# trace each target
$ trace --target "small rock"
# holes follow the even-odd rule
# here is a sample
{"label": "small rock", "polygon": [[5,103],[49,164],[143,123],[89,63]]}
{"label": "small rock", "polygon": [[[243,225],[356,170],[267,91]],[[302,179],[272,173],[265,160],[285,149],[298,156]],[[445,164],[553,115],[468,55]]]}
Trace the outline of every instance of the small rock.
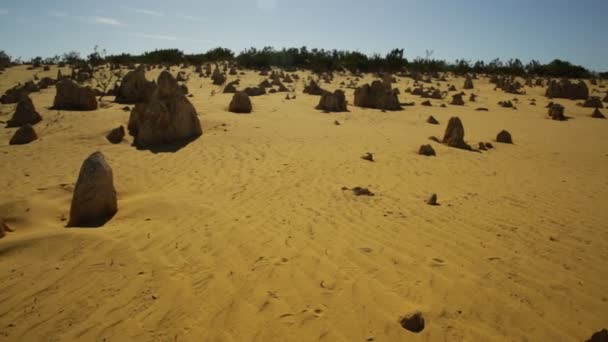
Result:
{"label": "small rock", "polygon": [[427,199],[426,203],[429,205],[435,206],[438,205],[437,199],[437,195],[434,193]]}
{"label": "small rock", "polygon": [[372,153],[367,152],[367,153],[362,156],[361,155],[361,159],[366,160],[372,162],[374,162],[375,161]]}
{"label": "small rock", "polygon": [[418,154],[426,156],[436,156],[436,153],[432,146],[429,144],[424,144],[426,145],[421,145],[419,149]]}
{"label": "small rock", "polygon": [[369,190],[369,189],[357,186],[351,189],[356,196],[375,196],[375,194]]}

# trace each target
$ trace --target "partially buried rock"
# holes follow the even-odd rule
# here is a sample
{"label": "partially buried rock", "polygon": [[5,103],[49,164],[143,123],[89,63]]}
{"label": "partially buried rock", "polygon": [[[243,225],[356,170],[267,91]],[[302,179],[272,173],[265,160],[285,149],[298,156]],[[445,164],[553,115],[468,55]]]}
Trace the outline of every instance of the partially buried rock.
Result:
{"label": "partially buried rock", "polygon": [[426,100],[422,102],[421,105],[424,106],[432,106],[431,102],[429,101],[431,100]]}
{"label": "partially buried rock", "polygon": [[6,234],[6,232],[13,232],[13,231],[5,222],[1,217],[0,220],[0,239],[4,237]]}
{"label": "partially buried rock", "polygon": [[357,186],[351,189],[356,196],[375,196],[375,194],[369,190],[369,189]]}
{"label": "partially buried rock", "polygon": [[266,94],[265,88],[261,87],[248,87],[244,89],[245,94],[246,93],[250,96],[260,96]]}
{"label": "partially buried rock", "polygon": [[54,101],[53,109],[74,110],[87,111],[96,110],[98,107],[98,103],[95,97],[95,92],[89,87],[83,87],[69,79],[63,79],[56,84],[56,88],[57,90]]}
{"label": "partially buried rock", "polygon": [[426,145],[421,145],[419,149],[418,154],[426,156],[436,156],[436,153],[432,146],[429,144],[424,144]]}
{"label": "partially buried rock", "polygon": [[484,142],[479,142],[478,144],[478,148],[479,150],[483,150],[483,151],[487,150],[487,149]]}
{"label": "partially buried rock", "polygon": [[237,92],[236,85],[237,85],[241,82],[239,80],[235,80],[228,83],[225,87],[223,91],[223,93],[235,93]]}
{"label": "partially buried rock", "polygon": [[511,135],[508,131],[504,130],[502,130],[497,134],[496,141],[501,143],[505,143],[512,144],[512,139]]}
{"label": "partially buried rock", "polygon": [[366,160],[372,162],[374,162],[375,161],[372,153],[368,152],[362,156],[361,155],[361,159]]}
{"label": "partially buried rock", "polygon": [[447,146],[463,149],[470,150],[471,148],[464,140],[464,136],[465,134],[463,125],[459,117],[452,117],[449,121],[442,141],[443,143],[449,145]]}
{"label": "partially buried rock", "polygon": [[111,130],[106,136],[107,139],[110,143],[115,144],[119,144],[123,139],[125,135],[125,130],[123,126],[122,125],[118,127]]}
{"label": "partially buried rock", "polygon": [[196,109],[186,97],[173,76],[168,71],[163,71],[158,78],[158,87],[151,101],[146,103],[140,103],[135,106],[130,115],[128,127],[129,134],[134,137],[134,145],[139,148],[144,148],[157,145],[188,141],[202,135],[202,130]]}
{"label": "partially buried rock", "polygon": [[439,123],[432,115],[427,118],[426,122],[430,124],[439,124]]}
{"label": "partially buried rock", "polygon": [[252,104],[250,99],[246,92],[240,91],[234,94],[232,99],[229,105],[229,111],[235,113],[251,113],[252,109]]}
{"label": "partially buried rock", "polygon": [[42,120],[42,118],[36,110],[32,101],[28,95],[23,95],[17,105],[16,110],[11,119],[7,121],[6,127],[19,127],[26,124],[34,125]]}
{"label": "partially buried rock", "polygon": [[486,149],[492,149],[493,147],[493,146],[490,142],[486,142],[485,145]]}
{"label": "partially buried rock", "polygon": [[117,211],[117,197],[113,182],[113,175],[112,170],[101,152],[95,152],[88,157],[82,165],[80,171],[76,184],[71,204],[69,221],[66,227],[92,227],[101,226],[111,218],[112,218]]}
{"label": "partially buried rock", "polygon": [[605,119],[605,118],[604,114],[600,112],[598,108],[595,108],[595,109],[592,114],[591,117],[596,118],[598,118]]}
{"label": "partially buried rock", "polygon": [[437,200],[437,196],[434,192],[427,200],[426,203],[433,206],[437,206],[438,204]]}
{"label": "partially buried rock", "polygon": [[554,80],[550,82],[548,86],[546,91],[545,96],[549,98],[563,98],[576,100],[577,99],[587,99],[589,95],[589,91],[587,86],[584,81],[580,80],[578,83],[574,83],[567,79],[563,79],[558,82]]}
{"label": "partially buried rock", "polygon": [[29,124],[25,124],[18,129],[8,143],[11,145],[21,145],[30,143],[38,138],[36,133],[33,127]]}
{"label": "partially buried rock", "polygon": [[316,107],[316,109],[322,110],[330,112],[343,112],[347,111],[347,105],[344,92],[341,90],[335,90],[334,94],[328,91],[324,91],[320,99],[319,103]]}

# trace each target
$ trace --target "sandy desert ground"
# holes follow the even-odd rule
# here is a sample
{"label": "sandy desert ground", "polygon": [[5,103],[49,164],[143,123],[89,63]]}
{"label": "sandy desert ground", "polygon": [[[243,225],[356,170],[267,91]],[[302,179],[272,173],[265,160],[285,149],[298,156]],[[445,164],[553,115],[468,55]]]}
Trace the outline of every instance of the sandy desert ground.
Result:
{"label": "sandy desert ground", "polygon": [[[109,107],[90,112],[51,111],[55,87],[30,95],[44,120],[35,126],[39,139],[25,146],[7,145],[15,129],[0,128],[0,215],[12,229],[0,242],[0,341],[546,341],[583,341],[608,323],[608,121],[590,118],[593,109],[576,106],[576,101],[556,99],[573,119],[562,123],[548,119],[543,87],[525,88],[527,95],[514,95],[495,90],[486,78],[475,80],[476,103],[440,108],[450,100],[431,100],[433,107],[420,106],[421,98],[403,92],[414,80],[399,77],[400,101],[417,103],[394,113],[349,106],[349,113],[327,114],[314,109],[320,97],[301,94],[308,72],[299,72],[295,100],[285,100],[284,92],[251,98],[255,110],[248,116],[226,111],[232,95],[196,75],[187,82],[205,134],[178,151],[161,153],[133,148],[129,135],[122,144],[110,145],[104,135],[115,126],[126,125],[130,114],[107,98]],[[113,168],[119,211],[104,227],[95,229],[65,228],[74,186],[82,161],[94,151],[102,151]],[[482,154],[431,143],[428,136],[441,136],[451,115],[462,118],[468,142],[491,141],[496,148]],[[0,92],[33,77],[33,72],[20,65],[0,74]],[[425,329],[417,335],[400,327],[400,317],[418,311],[425,317]],[[514,145],[495,143],[496,134],[504,128],[513,134]],[[341,187],[367,186],[375,197],[355,196]],[[417,147],[430,142],[437,152],[436,158],[417,155]],[[240,85],[257,84],[264,78],[248,70]],[[16,105],[1,105],[0,120],[8,121]],[[517,110],[498,107],[497,101],[518,98]],[[441,206],[429,206],[424,201],[436,192]],[[347,76],[339,76],[323,89],[334,90]],[[442,90],[451,82],[461,89],[463,77],[442,82]],[[372,163],[359,158],[371,151],[377,160]],[[440,126],[425,123],[429,114],[440,120]],[[55,77],[58,70],[54,67],[38,75]],[[353,89],[345,89],[349,103],[353,102]],[[160,72],[156,70],[146,74],[152,81]],[[488,112],[475,111],[475,107],[488,107]],[[361,82],[375,79],[369,74]]]}

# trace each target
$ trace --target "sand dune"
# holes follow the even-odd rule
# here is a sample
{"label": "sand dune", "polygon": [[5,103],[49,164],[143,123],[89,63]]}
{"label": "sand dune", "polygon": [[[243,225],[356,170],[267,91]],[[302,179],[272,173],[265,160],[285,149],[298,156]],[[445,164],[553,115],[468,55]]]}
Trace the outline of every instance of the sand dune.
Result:
{"label": "sand dune", "polygon": [[[400,100],[417,104],[395,113],[349,106],[348,113],[325,114],[314,109],[320,98],[301,93],[308,73],[300,71],[295,100],[285,100],[284,92],[252,98],[253,114],[243,116],[226,111],[232,94],[221,94],[221,88],[195,75],[187,82],[205,134],[176,152],[157,153],[130,147],[131,137],[119,145],[108,144],[104,134],[121,124],[126,126],[130,114],[114,103],[93,112],[51,111],[55,87],[30,95],[44,120],[35,126],[40,139],[24,146],[7,145],[15,129],[0,129],[1,187],[0,214],[14,230],[0,241],[0,341],[461,341],[578,341],[607,326],[608,298],[608,122],[590,118],[593,109],[576,106],[575,101],[556,99],[574,119],[560,123],[547,118],[543,88],[526,88],[527,95],[506,94],[484,79],[475,80],[476,103],[439,108],[451,99],[431,100],[433,107],[420,106],[421,98],[403,92],[414,80],[399,78]],[[74,185],[82,160],[99,149],[113,168],[119,211],[104,227],[95,229],[65,228]],[[496,148],[484,153],[467,152],[428,141],[428,136],[441,136],[451,116],[461,117],[469,144],[490,140]],[[13,67],[0,76],[0,92],[34,76],[26,67]],[[419,335],[405,330],[399,323],[401,316],[422,311],[427,326]],[[341,187],[365,186],[377,195],[356,197]],[[513,135],[514,145],[495,143],[496,134],[504,128]],[[239,87],[258,84],[263,78],[248,70]],[[437,157],[418,156],[419,145],[433,144]],[[8,121],[15,105],[1,105],[0,121]],[[518,98],[517,110],[497,106],[498,101]],[[432,192],[438,195],[439,206],[428,206],[425,201]],[[322,88],[333,91],[346,76],[340,76]],[[359,157],[372,151],[376,161],[371,163]],[[432,114],[441,124],[431,126],[424,121]],[[353,102],[353,89],[345,89],[349,103]],[[38,76],[56,76],[56,67]],[[464,78],[450,81],[460,90]],[[153,80],[160,72],[156,70],[146,75]],[[370,82],[374,76],[368,75],[360,82]],[[485,106],[488,113],[473,110]]]}

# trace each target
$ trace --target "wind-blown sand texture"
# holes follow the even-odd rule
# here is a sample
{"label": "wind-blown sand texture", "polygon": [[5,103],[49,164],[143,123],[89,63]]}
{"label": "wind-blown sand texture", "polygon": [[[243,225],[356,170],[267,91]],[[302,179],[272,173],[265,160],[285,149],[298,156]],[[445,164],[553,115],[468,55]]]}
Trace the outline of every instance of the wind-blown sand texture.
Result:
{"label": "wind-blown sand texture", "polygon": [[[35,126],[39,139],[24,146],[7,145],[16,128],[0,128],[0,215],[13,230],[0,240],[0,341],[565,341],[582,341],[608,323],[608,122],[588,117],[594,109],[576,106],[576,101],[544,98],[544,87],[524,88],[526,95],[515,95],[496,90],[486,77],[475,80],[475,89],[465,91],[465,106],[449,106],[453,92],[442,100],[431,100],[433,107],[419,106],[424,99],[403,92],[414,80],[398,76],[399,101],[417,103],[395,112],[353,107],[353,89],[344,88],[349,112],[327,114],[315,109],[320,97],[301,93],[309,73],[301,71],[295,84],[297,99],[286,100],[285,92],[252,97],[253,111],[250,115],[232,114],[227,109],[233,94],[221,94],[222,87],[192,73],[187,84],[203,127],[203,135],[177,151],[137,150],[128,135],[121,144],[110,144],[104,136],[112,129],[128,123],[129,113],[107,96],[98,110],[87,112],[51,110],[56,87],[29,94],[43,120]],[[101,228],[65,228],[74,186],[83,159],[99,149],[113,169],[119,212]],[[459,116],[465,126],[465,140],[475,148],[480,141],[492,142],[494,149],[479,153],[448,147],[429,140],[429,136],[441,137],[451,116]],[[34,72],[21,66],[7,69],[0,77],[0,92],[32,78]],[[424,315],[425,329],[418,334],[402,329],[399,318],[418,311]],[[550,101],[564,105],[571,120],[559,122],[548,119],[546,105]],[[265,78],[247,70],[238,88],[256,85]],[[512,133],[514,145],[495,143],[496,134],[504,129]],[[430,143],[438,154],[434,158],[418,155],[419,145]],[[357,196],[343,189],[358,186],[369,188],[376,196]],[[9,120],[16,105],[1,105],[0,121]],[[333,92],[346,77],[337,75],[332,84],[320,83],[322,88]],[[498,101],[516,99],[517,110],[499,107]],[[440,83],[444,91],[451,82],[461,91],[463,77]],[[437,192],[439,206],[430,206],[424,201]],[[367,152],[373,152],[375,163],[360,159]],[[37,74],[55,78],[57,68]],[[156,79],[161,69],[146,73],[149,80]],[[376,78],[367,74],[358,84],[370,83]],[[471,92],[478,94],[477,103],[467,101]],[[424,122],[432,114],[440,125]]]}

